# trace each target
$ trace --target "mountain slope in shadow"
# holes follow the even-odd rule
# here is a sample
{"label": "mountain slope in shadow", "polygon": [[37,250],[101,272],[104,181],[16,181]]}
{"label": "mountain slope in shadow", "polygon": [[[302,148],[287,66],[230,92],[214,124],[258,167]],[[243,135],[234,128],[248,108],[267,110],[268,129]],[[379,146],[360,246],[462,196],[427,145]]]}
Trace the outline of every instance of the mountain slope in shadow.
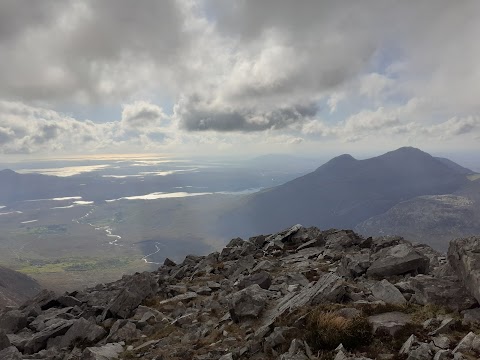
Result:
{"label": "mountain slope in shadow", "polygon": [[461,166],[456,167],[415,148],[404,147],[370,159],[358,160],[349,155],[342,155],[332,159],[313,172],[276,187],[246,197],[243,202],[223,215],[220,221],[227,232],[241,234],[245,236],[261,232],[270,233],[295,223],[300,223],[305,226],[317,226],[321,228],[349,228],[371,217],[385,212],[397,203],[422,195],[450,194],[469,182]]}
{"label": "mountain slope in shadow", "polygon": [[28,276],[4,267],[0,265],[0,309],[6,306],[17,306],[19,305],[29,298],[35,296],[41,289],[40,285],[33,279]]}

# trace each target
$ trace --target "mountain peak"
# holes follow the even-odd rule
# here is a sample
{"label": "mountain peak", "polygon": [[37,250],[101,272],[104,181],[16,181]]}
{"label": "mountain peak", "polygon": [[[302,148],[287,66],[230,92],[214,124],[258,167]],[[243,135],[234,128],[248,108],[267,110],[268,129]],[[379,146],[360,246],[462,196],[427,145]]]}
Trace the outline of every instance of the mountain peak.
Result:
{"label": "mountain peak", "polygon": [[333,162],[333,160],[338,161],[354,161],[356,160],[352,155],[348,154],[342,154],[332,159]]}
{"label": "mountain peak", "polygon": [[348,154],[343,154],[333,158],[323,165],[330,165],[349,164],[357,161],[352,155]]}
{"label": "mountain peak", "polygon": [[421,156],[425,157],[426,156],[431,157],[431,155],[417,148],[413,147],[401,147],[397,149],[386,153],[380,156],[381,157],[402,156]]}

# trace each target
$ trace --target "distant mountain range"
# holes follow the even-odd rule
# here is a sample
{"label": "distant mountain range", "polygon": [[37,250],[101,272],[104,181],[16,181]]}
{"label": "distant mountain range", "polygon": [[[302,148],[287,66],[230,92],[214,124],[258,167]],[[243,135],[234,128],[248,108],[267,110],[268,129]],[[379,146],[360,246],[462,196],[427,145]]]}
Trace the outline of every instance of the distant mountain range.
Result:
{"label": "distant mountain range", "polygon": [[29,298],[37,294],[41,289],[40,285],[33,279],[28,276],[1,266],[0,267],[0,309],[6,306],[15,306],[19,305]]}
{"label": "distant mountain range", "polygon": [[[366,236],[395,234],[404,236],[413,241],[421,241],[443,250],[450,239],[480,232],[480,180],[468,180],[474,172],[446,158],[438,158],[413,147],[404,147],[373,158],[358,160],[347,154],[333,158],[312,172],[278,186],[238,198],[221,199],[211,208],[205,200],[204,214],[192,211],[172,226],[185,226],[185,221],[190,225],[196,223],[208,223],[209,237],[229,238],[239,236],[246,237],[261,233],[272,233],[297,223],[307,226],[316,226],[323,229],[336,228],[353,228]],[[80,196],[85,200],[95,200],[98,207],[105,200],[172,189],[186,179],[178,176],[116,179],[92,175],[65,178],[35,174],[19,174],[10,170],[2,170],[0,174],[0,205],[9,205],[22,200]],[[228,188],[233,180],[244,185],[252,180],[239,169],[234,177],[217,172],[190,174],[188,180],[194,179],[197,186],[206,186],[213,181]],[[281,172],[281,162],[292,171],[290,163],[300,162],[302,169],[312,160],[280,155],[270,155],[254,159],[250,162],[262,170],[268,167],[268,162],[274,162],[273,168],[280,170],[269,171],[269,177]],[[142,223],[146,230],[156,229],[157,224],[149,226],[143,218]],[[185,208],[179,200],[178,209]],[[209,221],[202,221],[207,213]],[[195,232],[195,224],[190,232]]]}
{"label": "distant mountain range", "polygon": [[[334,158],[313,172],[276,187],[251,195],[222,216],[220,224],[232,234],[237,233],[246,236],[257,233],[269,233],[296,223],[300,223],[305,226],[317,226],[324,229],[331,228],[350,228],[362,223],[357,228],[366,233],[370,231],[381,233],[388,216],[380,217],[399,204],[403,206],[416,197],[443,195],[457,193],[472,186],[472,182],[466,178],[472,171],[461,166],[448,159],[434,157],[418,149],[410,147],[404,147],[380,156],[364,160],[358,160],[349,155],[342,155]],[[403,235],[397,226],[392,233]],[[471,194],[466,196],[470,200]]]}

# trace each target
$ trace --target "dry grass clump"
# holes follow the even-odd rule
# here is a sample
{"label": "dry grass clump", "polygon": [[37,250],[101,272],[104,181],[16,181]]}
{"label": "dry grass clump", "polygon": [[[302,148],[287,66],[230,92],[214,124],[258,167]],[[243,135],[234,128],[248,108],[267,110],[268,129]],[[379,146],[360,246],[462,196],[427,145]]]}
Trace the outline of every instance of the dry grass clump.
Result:
{"label": "dry grass clump", "polygon": [[373,338],[372,327],[367,318],[363,316],[359,316],[349,319],[330,311],[325,312],[320,310],[315,310],[307,318],[307,322],[306,326],[307,332],[307,340],[315,351],[335,349],[340,343],[347,349],[354,349],[361,346],[366,346],[370,344]]}

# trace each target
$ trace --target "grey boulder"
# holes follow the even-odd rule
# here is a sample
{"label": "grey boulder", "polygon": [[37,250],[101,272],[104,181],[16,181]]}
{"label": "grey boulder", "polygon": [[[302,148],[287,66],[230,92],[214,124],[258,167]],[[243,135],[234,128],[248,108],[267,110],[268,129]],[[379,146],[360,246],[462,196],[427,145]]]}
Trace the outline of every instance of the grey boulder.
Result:
{"label": "grey boulder", "polygon": [[408,280],[411,288],[414,292],[410,301],[422,305],[434,304],[447,307],[455,311],[461,311],[470,308],[476,304],[476,299],[471,296],[461,282],[455,277],[442,277],[442,278],[425,275],[419,275]]}
{"label": "grey boulder", "polygon": [[58,346],[60,348],[69,347],[77,343],[79,343],[87,345],[94,344],[106,336],[106,331],[102,327],[95,324],[85,319],[80,318],[73,324],[63,337],[61,337]]}
{"label": "grey boulder", "polygon": [[126,283],[123,288],[113,300],[105,311],[104,318],[109,313],[115,317],[122,318],[127,318],[132,315],[134,311],[147,297],[152,295],[156,292],[158,285],[156,280],[153,274],[145,272],[144,273],[134,274]]}
{"label": "grey boulder", "polygon": [[141,334],[139,330],[138,330],[133,322],[127,320],[119,319],[114,324],[110,330],[109,336],[107,338],[107,342],[131,341],[140,337]]}
{"label": "grey boulder", "polygon": [[23,360],[22,354],[21,354],[15,346],[10,346],[0,351],[0,359],[5,360]]}
{"label": "grey boulder", "polygon": [[32,354],[36,353],[41,350],[46,348],[48,340],[52,338],[64,335],[73,324],[73,321],[69,320],[61,320],[34,334],[35,335],[26,342],[24,352],[28,354]]}
{"label": "grey boulder", "polygon": [[411,244],[402,243],[382,250],[375,254],[375,259],[366,272],[367,276],[378,278],[382,278],[410,273],[424,273],[428,271],[429,265],[429,259],[415,249]]}
{"label": "grey boulder", "polygon": [[0,350],[2,350],[11,346],[10,340],[9,339],[6,334],[3,330],[0,330]]}
{"label": "grey boulder", "polygon": [[272,283],[272,279],[270,275],[270,274],[265,271],[260,271],[241,280],[238,285],[240,289],[243,289],[254,284],[258,284],[262,289],[268,289]]}
{"label": "grey boulder", "polygon": [[264,290],[257,284],[254,284],[244,289],[239,291],[232,294],[229,300],[229,311],[231,316],[233,320],[238,321],[244,317],[252,317],[257,318],[265,308],[267,300],[267,297]]}

